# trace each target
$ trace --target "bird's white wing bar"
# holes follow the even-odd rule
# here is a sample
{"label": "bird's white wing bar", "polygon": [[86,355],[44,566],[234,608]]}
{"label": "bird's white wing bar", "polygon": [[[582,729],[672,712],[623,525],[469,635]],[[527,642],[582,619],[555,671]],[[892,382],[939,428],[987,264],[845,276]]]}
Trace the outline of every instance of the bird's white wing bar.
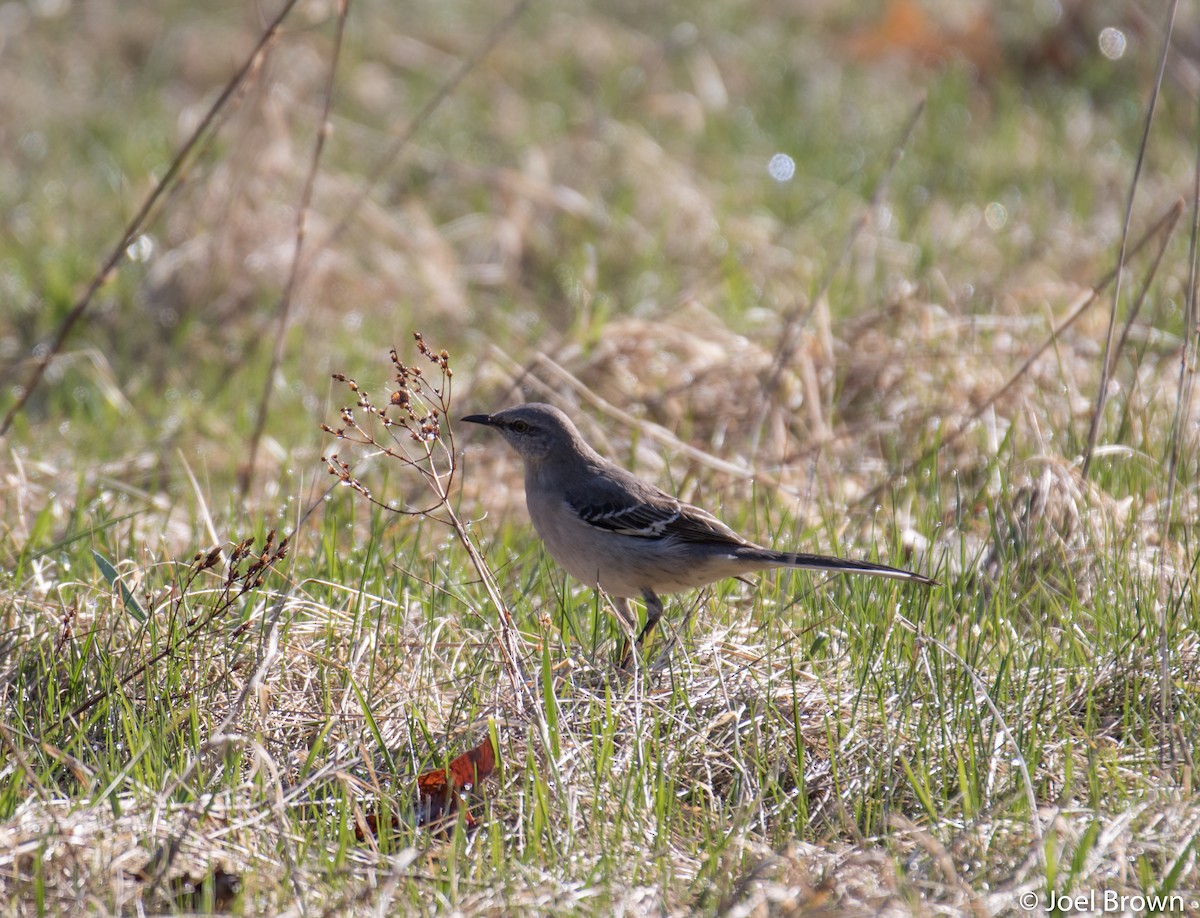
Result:
{"label": "bird's white wing bar", "polygon": [[591,526],[617,534],[646,539],[660,539],[670,534],[670,527],[680,519],[681,512],[678,506],[658,505],[643,503],[632,504],[588,503],[568,499],[565,501],[574,514]]}

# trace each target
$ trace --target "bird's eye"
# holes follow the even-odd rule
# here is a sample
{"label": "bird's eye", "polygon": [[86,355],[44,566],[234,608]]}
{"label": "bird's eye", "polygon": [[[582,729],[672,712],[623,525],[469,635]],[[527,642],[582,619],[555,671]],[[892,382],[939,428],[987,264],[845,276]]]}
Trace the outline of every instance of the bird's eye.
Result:
{"label": "bird's eye", "polygon": [[514,431],[522,434],[530,432],[531,427],[528,421],[520,419],[513,422],[511,426]]}

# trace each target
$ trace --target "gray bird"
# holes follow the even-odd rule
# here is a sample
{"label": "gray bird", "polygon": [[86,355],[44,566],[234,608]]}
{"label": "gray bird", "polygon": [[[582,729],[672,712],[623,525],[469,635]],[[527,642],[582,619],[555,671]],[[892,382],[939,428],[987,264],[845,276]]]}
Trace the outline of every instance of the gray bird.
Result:
{"label": "gray bird", "polygon": [[528,513],[549,554],[573,577],[608,594],[627,623],[634,624],[627,600],[640,596],[646,603],[647,619],[635,642],[639,648],[661,618],[663,607],[658,595],[698,588],[718,580],[762,570],[787,567],[824,572],[863,574],[937,586],[937,581],[916,573],[884,565],[813,554],[774,551],[746,540],[707,511],[681,501],[608,460],[587,445],[566,413],[548,404],[532,403],[509,408],[494,414],[465,416],[462,421],[488,426],[500,432],[523,460]]}

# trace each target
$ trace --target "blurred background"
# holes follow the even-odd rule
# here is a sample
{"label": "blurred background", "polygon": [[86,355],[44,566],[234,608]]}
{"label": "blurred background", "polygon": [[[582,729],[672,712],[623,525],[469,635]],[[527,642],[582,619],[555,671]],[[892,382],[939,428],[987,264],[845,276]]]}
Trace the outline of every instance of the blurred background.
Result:
{"label": "blurred background", "polygon": [[[609,403],[666,426],[691,443],[776,474],[797,491],[852,498],[916,455],[1001,383],[1076,297],[1112,268],[1160,42],[1157,8],[1102,2],[947,3],[900,0],[854,6],[813,0],[784,4],[531,4],[497,35],[506,7],[469,3],[363,3],[351,5],[333,88],[329,136],[317,169],[304,242],[248,496],[269,513],[289,495],[310,494],[323,446],[317,424],[337,411],[329,373],[386,378],[385,350],[418,330],[453,354],[458,404],[465,412],[536,398],[579,403],[578,388],[534,359],[544,354]],[[57,492],[119,481],[120,500],[167,500],[185,487],[181,455],[213,495],[238,492],[280,328],[280,306],[295,253],[296,224],[336,42],[336,4],[307,0],[297,6],[68,337],[6,441],[27,482]],[[0,7],[0,296],[0,361],[5,411],[22,392],[30,369],[123,229],[258,40],[274,8],[264,5],[37,1]],[[1180,23],[1133,217],[1135,236],[1190,188],[1195,22]],[[1092,310],[1043,364],[1051,389],[1023,380],[1047,423],[1037,432],[1054,454],[1079,452],[1108,316],[1106,303]],[[1144,316],[1168,336],[1181,329],[1184,259],[1175,256],[1158,275]],[[490,36],[497,43],[396,150],[396,139]],[[656,472],[658,449],[631,458]],[[965,474],[980,463],[952,455]]]}

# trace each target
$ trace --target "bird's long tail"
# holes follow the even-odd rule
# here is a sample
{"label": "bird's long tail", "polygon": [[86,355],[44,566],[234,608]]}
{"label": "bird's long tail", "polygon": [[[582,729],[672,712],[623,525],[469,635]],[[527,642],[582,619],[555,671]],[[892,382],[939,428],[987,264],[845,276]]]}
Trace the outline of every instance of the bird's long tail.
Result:
{"label": "bird's long tail", "polygon": [[780,552],[764,549],[747,549],[737,553],[744,559],[762,562],[766,565],[795,568],[814,571],[863,575],[898,579],[933,586],[940,585],[939,581],[911,571],[880,564],[815,554]]}

